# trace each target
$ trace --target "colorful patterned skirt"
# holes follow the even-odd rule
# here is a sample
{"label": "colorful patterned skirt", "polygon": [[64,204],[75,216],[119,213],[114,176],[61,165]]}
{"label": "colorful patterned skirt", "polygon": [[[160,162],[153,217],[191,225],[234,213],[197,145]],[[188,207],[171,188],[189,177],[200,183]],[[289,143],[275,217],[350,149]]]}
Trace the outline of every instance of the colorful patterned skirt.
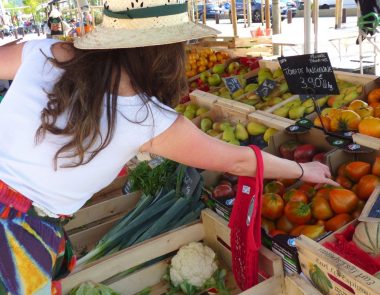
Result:
{"label": "colorful patterned skirt", "polygon": [[2,201],[5,195],[1,195],[2,190],[0,184],[0,295],[27,295],[31,294],[42,295],[52,294],[57,295],[61,293],[59,280],[68,275],[75,265],[75,257],[73,254],[71,246],[64,232],[60,219],[40,217],[36,215],[28,213],[23,213],[15,209],[11,206],[4,205]]}

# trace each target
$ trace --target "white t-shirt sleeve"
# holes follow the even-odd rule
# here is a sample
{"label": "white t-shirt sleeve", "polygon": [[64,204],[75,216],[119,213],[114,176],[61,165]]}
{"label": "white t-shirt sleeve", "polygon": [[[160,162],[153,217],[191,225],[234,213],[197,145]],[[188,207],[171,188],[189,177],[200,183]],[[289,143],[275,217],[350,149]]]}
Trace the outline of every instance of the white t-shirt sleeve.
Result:
{"label": "white t-shirt sleeve", "polygon": [[24,43],[22,54],[22,61],[24,61],[28,59],[28,58],[32,58],[36,53],[41,53],[41,51],[48,57],[52,57],[51,48],[52,45],[56,43],[61,41],[54,39],[44,39],[42,40],[31,40]]}

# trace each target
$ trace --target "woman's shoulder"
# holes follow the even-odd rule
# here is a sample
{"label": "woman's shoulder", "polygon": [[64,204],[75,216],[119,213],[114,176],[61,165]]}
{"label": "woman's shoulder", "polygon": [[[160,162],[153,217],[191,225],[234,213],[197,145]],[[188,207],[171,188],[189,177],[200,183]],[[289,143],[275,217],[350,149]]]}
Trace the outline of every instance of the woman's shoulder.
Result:
{"label": "woman's shoulder", "polygon": [[24,43],[23,54],[23,60],[28,57],[33,55],[36,53],[41,53],[41,52],[45,55],[49,57],[52,57],[52,53],[51,49],[54,44],[58,43],[62,43],[62,41],[53,39],[39,39],[35,40],[30,40]]}

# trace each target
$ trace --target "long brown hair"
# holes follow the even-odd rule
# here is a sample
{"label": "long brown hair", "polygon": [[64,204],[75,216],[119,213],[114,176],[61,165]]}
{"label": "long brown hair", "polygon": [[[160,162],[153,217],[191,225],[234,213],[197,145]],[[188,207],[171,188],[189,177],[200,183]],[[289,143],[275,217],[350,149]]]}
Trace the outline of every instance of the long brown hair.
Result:
{"label": "long brown hair", "polygon": [[[185,76],[185,57],[184,43],[125,49],[101,50],[77,50],[70,44],[65,45],[67,50],[73,50],[75,56],[67,61],[60,62],[53,58],[49,59],[55,66],[64,70],[62,75],[48,94],[48,102],[41,114],[41,124],[36,134],[36,142],[41,141],[47,132],[57,135],[68,136],[69,140],[55,153],[54,162],[56,168],[58,158],[72,158],[77,157],[78,160],[70,164],[63,165],[62,167],[75,167],[88,163],[103,149],[109,144],[112,138],[116,122],[118,92],[122,71],[126,72],[133,88],[143,101],[146,107],[152,96],[167,105],[172,106],[187,90],[187,84]],[[101,134],[100,125],[105,95],[107,127],[107,134]],[[67,124],[62,128],[57,126],[57,118],[67,112]],[[101,144],[96,144],[99,140]]]}

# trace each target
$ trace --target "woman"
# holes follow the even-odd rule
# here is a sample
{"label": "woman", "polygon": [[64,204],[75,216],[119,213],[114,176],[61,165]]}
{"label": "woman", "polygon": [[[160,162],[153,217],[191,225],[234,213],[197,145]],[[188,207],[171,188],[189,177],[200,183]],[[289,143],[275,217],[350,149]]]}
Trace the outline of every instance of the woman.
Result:
{"label": "woman", "polygon": [[[74,45],[53,40],[31,41],[13,46],[0,48],[0,79],[12,79],[13,83],[0,106],[0,262],[0,294],[49,294],[52,287],[51,281],[62,278],[70,269],[70,250],[62,230],[64,220],[75,212],[95,193],[112,181],[125,163],[139,152],[148,152],[192,166],[217,171],[227,171],[237,175],[254,176],[256,171],[256,160],[250,148],[231,145],[204,134],[185,118],[166,106],[174,104],[186,90],[184,41],[213,35],[219,33],[211,28],[189,22],[186,3],[167,0],[134,0],[128,3],[117,0],[111,0],[105,5],[103,24],[76,41]],[[265,169],[264,176],[268,178],[300,178],[308,182],[333,184],[328,167],[319,163],[300,164],[263,153]]]}

